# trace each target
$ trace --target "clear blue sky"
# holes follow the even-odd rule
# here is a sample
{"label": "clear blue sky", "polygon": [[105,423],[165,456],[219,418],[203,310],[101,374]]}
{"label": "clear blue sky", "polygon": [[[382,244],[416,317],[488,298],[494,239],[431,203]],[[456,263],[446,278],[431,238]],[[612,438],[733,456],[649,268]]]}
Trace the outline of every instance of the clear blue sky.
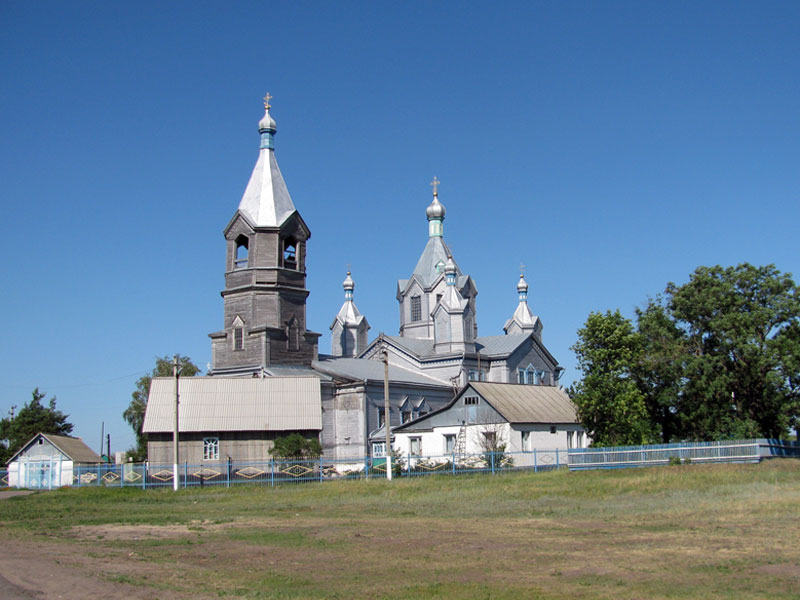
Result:
{"label": "clear blue sky", "polygon": [[544,341],[566,370],[567,383],[577,376],[571,345],[589,312],[619,308],[627,315],[670,282],[683,283],[698,265],[771,264],[800,276],[797,234],[800,212],[800,2],[438,2],[170,2],[164,3],[0,2],[0,187],[5,227],[0,242],[3,270],[0,414],[27,401],[35,385],[54,396],[89,446],[99,449],[101,420],[112,435],[112,451],[130,447],[134,437],[121,417],[137,378],[153,367],[155,356],[182,352],[204,368],[211,356],[208,333],[222,328],[223,229],[236,209],[258,154],[258,123],[266,90],[273,94],[277,157],[296,206],[312,230],[308,261],[308,326],[322,333],[321,351],[330,350],[329,326],[343,299],[341,282],[351,262],[358,305],[372,325],[371,335],[397,332],[396,279],[408,277],[426,241],[430,180],[436,174],[447,213],[444,235],[461,267],[477,282],[479,335],[498,334],[515,307],[519,263],[527,265],[531,309],[544,320]]}

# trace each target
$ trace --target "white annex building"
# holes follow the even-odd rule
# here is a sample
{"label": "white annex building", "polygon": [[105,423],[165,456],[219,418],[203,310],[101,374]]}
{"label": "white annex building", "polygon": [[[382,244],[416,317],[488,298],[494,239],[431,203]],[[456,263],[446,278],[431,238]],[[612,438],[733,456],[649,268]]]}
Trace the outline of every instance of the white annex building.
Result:
{"label": "white annex building", "polygon": [[[372,451],[370,437],[384,424],[382,349],[389,355],[391,426],[408,423],[446,407],[471,381],[546,388],[566,406],[572,404],[557,382],[563,370],[542,342],[542,321],[530,311],[527,301],[528,286],[522,275],[516,285],[516,300],[510,294],[509,317],[500,335],[478,336],[477,285],[461,268],[444,240],[445,207],[439,200],[438,181],[434,179],[432,200],[425,211],[429,238],[409,277],[398,280],[396,294],[401,314],[398,335],[380,335],[368,342],[369,320],[359,312],[354,299],[355,282],[348,271],[343,283],[344,302],[331,322],[331,354],[319,354],[319,335],[306,328],[306,261],[311,231],[294,204],[275,157],[276,124],[266,97],[264,118],[258,123],[261,140],[257,162],[238,207],[224,230],[226,258],[222,329],[211,334],[212,366],[207,377],[199,378],[181,392],[180,423],[192,423],[191,430],[182,428],[181,460],[253,460],[259,453],[266,459],[274,437],[293,431],[320,438],[326,459],[359,460]],[[172,386],[156,379],[151,389],[143,430],[148,436],[148,457],[151,462],[171,463]],[[570,422],[536,423],[575,432],[579,429],[572,410]],[[247,418],[251,399],[260,398],[270,406],[253,409],[262,418]],[[246,391],[223,381],[229,378],[248,379]],[[265,416],[281,413],[280,421]],[[276,385],[287,391],[276,396]],[[528,400],[535,404],[540,396],[532,395]],[[318,383],[309,387],[309,378]]]}

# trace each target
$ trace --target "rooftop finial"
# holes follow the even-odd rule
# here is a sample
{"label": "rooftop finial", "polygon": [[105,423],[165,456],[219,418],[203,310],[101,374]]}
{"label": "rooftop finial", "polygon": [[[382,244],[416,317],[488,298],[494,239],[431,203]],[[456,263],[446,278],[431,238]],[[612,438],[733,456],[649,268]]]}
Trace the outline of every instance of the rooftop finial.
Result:
{"label": "rooftop finial", "polygon": [[430,185],[433,187],[433,195],[434,197],[438,197],[438,187],[441,183],[435,175]]}
{"label": "rooftop finial", "polygon": [[270,110],[271,106],[269,102],[272,98],[274,96],[271,96],[268,91],[263,99],[264,101],[264,106],[266,110]]}

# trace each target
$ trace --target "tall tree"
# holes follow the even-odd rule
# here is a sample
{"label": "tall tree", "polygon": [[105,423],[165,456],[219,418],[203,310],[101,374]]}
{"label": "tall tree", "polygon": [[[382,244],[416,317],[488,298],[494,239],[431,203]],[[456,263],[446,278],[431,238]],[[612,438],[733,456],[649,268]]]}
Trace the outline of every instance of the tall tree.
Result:
{"label": "tall tree", "polygon": [[578,342],[571,348],[577,355],[579,369],[584,375],[572,388],[570,395],[577,406],[580,419],[596,446],[640,444],[650,441],[652,437],[652,428],[645,405],[645,398],[632,376],[632,368],[640,359],[642,351],[642,342],[631,321],[617,312],[590,313],[583,328],[578,331]]}
{"label": "tall tree", "polygon": [[782,437],[797,423],[800,338],[797,327],[800,316],[800,292],[789,274],[782,273],[773,265],[758,267],[745,263],[734,267],[698,267],[685,285],[668,284],[666,305],[676,325],[684,331],[687,347],[684,376],[686,380],[681,399],[684,436],[699,439],[761,436]]}
{"label": "tall tree", "polygon": [[[173,375],[173,358],[165,356],[156,358],[156,364],[153,370],[137,380],[136,388],[132,394],[132,400],[122,415],[134,431],[136,436],[136,446],[129,451],[129,456],[136,461],[147,460],[146,436],[142,433],[142,429],[152,378],[157,377],[168,377]],[[179,376],[184,377],[191,377],[200,373],[200,369],[192,363],[190,358],[177,355],[179,366]]]}
{"label": "tall tree", "polygon": [[8,417],[0,420],[0,440],[8,440],[8,446],[0,445],[0,464],[4,464],[27,442],[38,433],[61,435],[67,435],[73,431],[73,425],[67,421],[68,415],[56,409],[56,400],[53,396],[46,405],[41,404],[47,394],[40,392],[37,386],[32,393],[32,399],[13,417]]}

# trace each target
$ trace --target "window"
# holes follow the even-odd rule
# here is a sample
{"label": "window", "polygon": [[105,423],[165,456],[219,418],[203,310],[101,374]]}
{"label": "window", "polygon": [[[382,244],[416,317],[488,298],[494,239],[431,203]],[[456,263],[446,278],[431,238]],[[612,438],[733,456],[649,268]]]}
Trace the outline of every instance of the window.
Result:
{"label": "window", "polygon": [[234,335],[233,340],[234,338],[233,350],[243,350],[243,327],[235,327],[234,330]]}
{"label": "window", "polygon": [[569,448],[573,448],[574,446],[574,433],[576,433],[572,431],[568,431],[567,434],[567,447]]}
{"label": "window", "polygon": [[477,381],[478,379],[478,373],[475,369],[470,369],[468,373],[468,377],[469,381]]}
{"label": "window", "polygon": [[476,396],[470,396],[464,398],[464,404],[467,405],[477,405],[479,402],[479,398]]}
{"label": "window", "polygon": [[422,312],[421,309],[421,296],[412,296],[411,299],[411,303],[410,307],[411,313],[411,322],[421,321]]}
{"label": "window", "polygon": [[409,437],[410,446],[409,455],[414,456],[421,456],[421,437]]}
{"label": "window", "polygon": [[551,434],[555,434],[557,433],[557,429],[556,426],[551,426],[550,428],[550,432]]}
{"label": "window", "polygon": [[517,379],[519,384],[524,384],[525,382],[525,370],[520,368],[521,369],[518,369]]}
{"label": "window", "polygon": [[372,452],[373,458],[385,458],[385,442],[374,442],[372,445]]}
{"label": "window", "polygon": [[237,269],[248,267],[248,257],[249,241],[247,237],[243,235],[236,238],[236,250],[234,263],[234,267]]}
{"label": "window", "polygon": [[578,431],[576,435],[577,441],[576,447],[581,448],[585,447],[584,446],[584,434],[582,431]]}
{"label": "window", "polygon": [[208,437],[203,439],[203,460],[219,460],[219,438],[215,437]]}
{"label": "window", "polygon": [[402,420],[402,423],[405,423],[411,420],[412,416],[412,412],[410,411],[403,411],[401,416]]}
{"label": "window", "polygon": [[453,453],[455,449],[456,435],[454,434],[444,434],[444,449],[445,453]]}
{"label": "window", "polygon": [[522,443],[522,451],[531,451],[531,446],[530,431],[524,431],[521,433]]}
{"label": "window", "polygon": [[443,294],[437,294],[436,297],[436,303],[439,304],[443,296]]}
{"label": "window", "polygon": [[384,426],[385,421],[384,414],[384,409],[382,408],[378,408],[378,426],[379,428]]}
{"label": "window", "polygon": [[496,441],[496,432],[490,431],[484,431],[483,434],[487,447],[495,447]]}

